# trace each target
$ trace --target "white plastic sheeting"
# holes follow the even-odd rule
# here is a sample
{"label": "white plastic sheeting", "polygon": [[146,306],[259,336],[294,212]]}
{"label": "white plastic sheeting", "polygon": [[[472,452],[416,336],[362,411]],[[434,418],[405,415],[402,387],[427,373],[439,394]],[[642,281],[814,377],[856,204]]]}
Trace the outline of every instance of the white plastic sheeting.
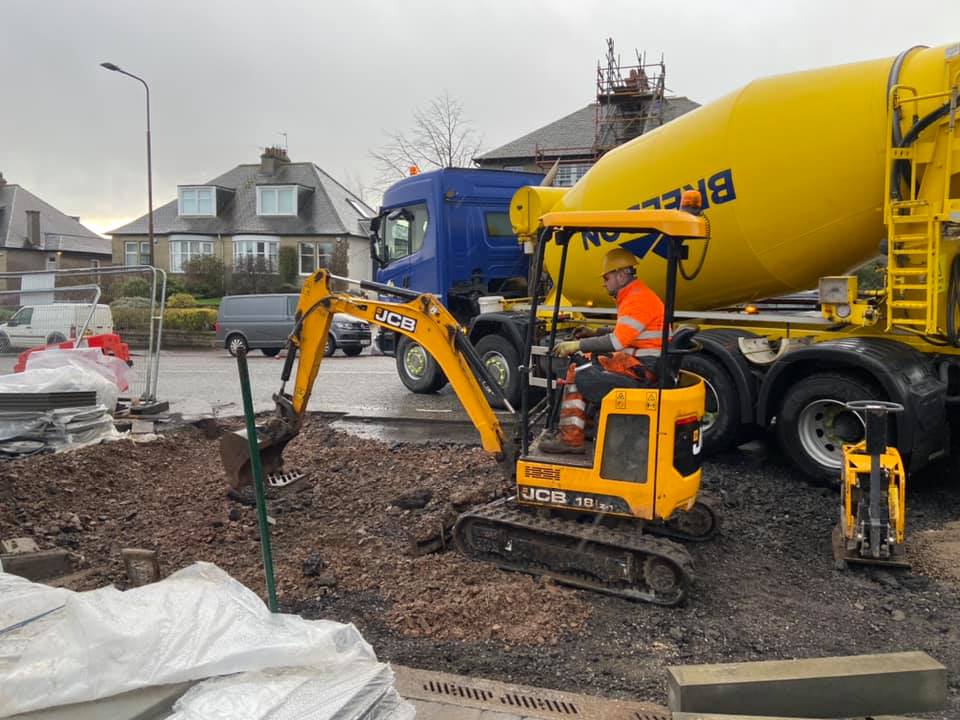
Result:
{"label": "white plastic sheeting", "polygon": [[128,377],[130,369],[126,362],[114,356],[104,354],[100,348],[79,347],[72,349],[50,348],[43,351],[32,352],[27,358],[25,366],[26,371],[37,369],[54,369],[69,366],[73,366],[95,372],[116,385],[118,390],[122,392],[129,389]]}
{"label": "white plastic sheeting", "polygon": [[402,700],[393,687],[393,674],[388,665],[366,662],[356,662],[351,664],[321,668],[288,668],[246,673],[208,680],[190,689],[174,706],[174,713],[166,720],[236,720],[240,718],[268,718],[272,720],[338,720],[352,718],[367,720],[412,720],[416,714],[412,707]]}
{"label": "white plastic sheeting", "polygon": [[[181,699],[178,718],[258,718],[299,707],[311,698],[336,710],[337,714],[315,716],[345,719],[365,717],[400,720],[414,717],[411,707],[394,696],[390,668],[377,662],[374,652],[353,626],[324,620],[310,621],[293,615],[273,614],[253,592],[210,563],[196,563],[157,583],[121,592],[112,587],[81,593],[52,588],[0,572],[0,717],[42,708],[93,700],[145,687],[240,673],[244,675],[208,683]],[[197,714],[216,703],[241,703],[226,715]],[[296,668],[288,673],[265,672],[281,668]],[[297,715],[274,714],[271,718]],[[357,707],[358,715],[346,712]]]}

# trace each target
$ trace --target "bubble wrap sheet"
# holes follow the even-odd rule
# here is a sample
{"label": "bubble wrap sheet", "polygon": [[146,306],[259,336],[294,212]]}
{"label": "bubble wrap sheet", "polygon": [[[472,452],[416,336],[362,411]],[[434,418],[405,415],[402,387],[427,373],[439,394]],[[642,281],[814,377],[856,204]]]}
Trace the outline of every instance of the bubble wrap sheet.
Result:
{"label": "bubble wrap sheet", "polygon": [[176,704],[176,720],[243,718],[251,720],[305,717],[348,719],[407,720],[415,716],[412,707],[395,695],[391,668],[380,662],[354,626],[324,620],[312,621],[292,615],[272,614],[257,595],[211,563],[196,563],[157,583],[121,592],[112,587],[79,593],[38,584],[0,572],[0,718],[32,710],[93,700],[149,686],[213,678],[194,687]]}

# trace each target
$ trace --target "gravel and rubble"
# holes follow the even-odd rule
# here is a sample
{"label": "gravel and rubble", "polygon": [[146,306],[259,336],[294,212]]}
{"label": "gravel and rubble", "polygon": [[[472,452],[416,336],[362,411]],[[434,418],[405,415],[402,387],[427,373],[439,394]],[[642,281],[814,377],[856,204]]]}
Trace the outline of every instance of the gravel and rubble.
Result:
{"label": "gravel and rubble", "polygon": [[[285,452],[286,465],[306,471],[309,479],[287,490],[268,492],[278,597],[285,611],[355,623],[382,659],[421,668],[469,674],[549,688],[664,702],[667,665],[805,657],[921,649],[948,666],[949,707],[940,718],[960,717],[960,484],[934,473],[911,483],[908,499],[908,547],[913,573],[866,568],[838,571],[832,562],[830,532],[838,513],[836,492],[806,483],[774,456],[740,451],[715,459],[705,467],[705,487],[722,501],[723,528],[717,540],[690,546],[698,570],[691,600],[680,608],[664,609],[577,590],[463,559],[450,549],[417,556],[410,548],[437,539],[459,511],[508,493],[511,485],[495,462],[479,448],[436,443],[391,443],[347,435],[315,417]],[[214,429],[184,428],[149,443],[118,442],[0,464],[0,539],[31,536],[42,549],[61,547],[73,552],[78,568],[89,568],[74,589],[128,585],[120,550],[133,547],[156,550],[165,575],[196,560],[212,561],[260,594],[265,595],[255,509],[247,492],[227,492]]]}

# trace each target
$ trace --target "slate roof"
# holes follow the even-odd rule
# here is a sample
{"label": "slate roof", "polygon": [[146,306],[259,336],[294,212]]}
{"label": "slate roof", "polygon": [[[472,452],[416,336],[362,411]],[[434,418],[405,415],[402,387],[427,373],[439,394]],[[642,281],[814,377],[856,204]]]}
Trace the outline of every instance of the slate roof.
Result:
{"label": "slate roof", "polygon": [[[592,148],[595,139],[596,127],[596,102],[591,104],[508,143],[475,158],[477,162],[499,160],[535,158],[537,147],[550,150],[552,155],[564,156],[584,154],[584,148]],[[686,97],[671,97],[665,99],[664,123],[696,108],[700,105]]]}
{"label": "slate roof", "polygon": [[17,184],[0,184],[0,247],[35,249],[27,244],[27,211],[39,211],[41,239],[50,244],[37,249],[42,251],[55,250],[111,255],[111,241],[91,231],[74,218],[65,214]]}
{"label": "slate roof", "polygon": [[[286,235],[349,235],[362,236],[360,221],[375,215],[375,211],[316,165],[308,162],[296,163],[278,163],[276,171],[270,175],[262,174],[260,164],[243,164],[205,183],[184,186],[215,186],[228,189],[225,205],[218,196],[219,214],[215,217],[179,217],[177,198],[154,210],[154,235],[184,234],[225,235],[250,234]],[[298,216],[257,216],[256,211],[256,185],[299,185]],[[147,235],[149,215],[145,214],[132,222],[109,232],[110,235]]]}

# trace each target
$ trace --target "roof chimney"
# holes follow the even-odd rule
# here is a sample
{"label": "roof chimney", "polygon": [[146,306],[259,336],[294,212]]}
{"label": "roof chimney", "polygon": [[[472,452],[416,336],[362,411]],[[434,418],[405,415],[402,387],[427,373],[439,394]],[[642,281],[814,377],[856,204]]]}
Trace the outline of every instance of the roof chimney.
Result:
{"label": "roof chimney", "polygon": [[40,211],[34,210],[26,210],[27,220],[27,244],[36,248],[41,248],[40,233]]}
{"label": "roof chimney", "polygon": [[289,163],[290,161],[286,150],[282,148],[273,146],[265,148],[261,156],[261,173],[267,175],[273,175],[276,171],[281,163]]}

